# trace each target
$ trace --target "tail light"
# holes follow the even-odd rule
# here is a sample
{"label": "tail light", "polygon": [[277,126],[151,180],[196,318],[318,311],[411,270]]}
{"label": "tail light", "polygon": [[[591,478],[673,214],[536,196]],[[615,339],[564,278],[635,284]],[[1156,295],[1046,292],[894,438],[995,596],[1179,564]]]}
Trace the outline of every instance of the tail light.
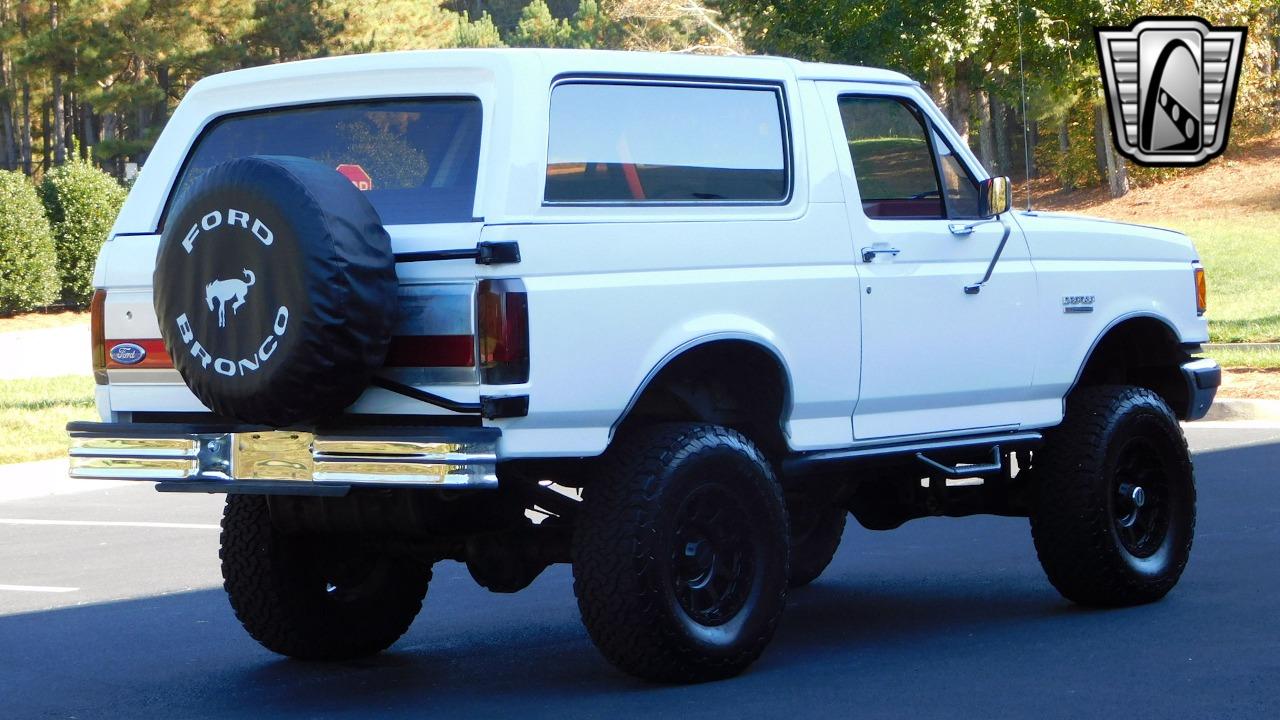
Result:
{"label": "tail light", "polygon": [[479,361],[482,384],[519,384],[529,381],[529,338],[527,293],[522,282],[517,279],[480,280],[477,296],[477,312]]}
{"label": "tail light", "polygon": [[1196,266],[1194,270],[1197,308],[1198,315],[1204,315],[1207,309],[1207,281],[1205,272],[1203,267]]}
{"label": "tail light", "polygon": [[106,291],[99,289],[93,293],[90,304],[91,347],[93,375],[96,383],[100,385],[107,385],[105,336],[104,327],[104,311]]}

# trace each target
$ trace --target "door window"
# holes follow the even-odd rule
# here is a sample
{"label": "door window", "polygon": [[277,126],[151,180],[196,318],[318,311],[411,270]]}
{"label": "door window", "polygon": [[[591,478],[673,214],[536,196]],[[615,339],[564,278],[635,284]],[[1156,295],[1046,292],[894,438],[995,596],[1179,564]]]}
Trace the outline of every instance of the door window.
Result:
{"label": "door window", "polygon": [[961,161],[946,141],[933,130],[932,135],[940,162],[942,182],[945,192],[945,198],[949,216],[958,219],[970,219],[978,217],[978,192],[977,185]]}
{"label": "door window", "polygon": [[924,219],[952,217],[973,217],[977,210],[977,188],[966,169],[951,149],[933,130],[915,105],[902,98],[861,96],[841,96],[838,102],[847,142],[864,211],[868,218]]}

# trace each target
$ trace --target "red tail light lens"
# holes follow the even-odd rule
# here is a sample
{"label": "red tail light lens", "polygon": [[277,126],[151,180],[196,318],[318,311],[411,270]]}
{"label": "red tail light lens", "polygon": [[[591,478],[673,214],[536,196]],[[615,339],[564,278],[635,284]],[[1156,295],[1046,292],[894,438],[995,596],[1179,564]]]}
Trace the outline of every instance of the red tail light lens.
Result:
{"label": "red tail light lens", "polygon": [[104,325],[104,311],[106,291],[99,289],[93,293],[90,304],[91,346],[92,366],[95,382],[100,385],[107,385],[105,340]]}
{"label": "red tail light lens", "polygon": [[527,292],[519,279],[480,280],[477,296],[477,318],[479,339],[481,383],[486,384],[519,384],[529,381],[529,337]]}

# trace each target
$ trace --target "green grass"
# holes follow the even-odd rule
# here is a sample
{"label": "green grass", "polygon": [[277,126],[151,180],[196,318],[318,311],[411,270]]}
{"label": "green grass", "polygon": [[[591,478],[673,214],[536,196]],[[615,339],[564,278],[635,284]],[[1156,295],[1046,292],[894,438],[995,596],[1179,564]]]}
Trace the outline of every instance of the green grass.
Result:
{"label": "green grass", "polygon": [[1231,348],[1225,349],[1218,349],[1206,350],[1203,354],[1216,360],[1225,368],[1280,369],[1280,350]]}
{"label": "green grass", "polygon": [[64,427],[68,421],[96,419],[97,415],[94,406],[94,380],[86,376],[62,376],[62,377],[7,380],[0,380],[0,464],[32,461],[60,457],[67,453],[68,442]]}
{"label": "green grass", "polygon": [[1251,214],[1237,220],[1153,221],[1185,232],[1193,238],[1201,255],[1208,277],[1210,334],[1212,342],[1280,342],[1280,212]]}

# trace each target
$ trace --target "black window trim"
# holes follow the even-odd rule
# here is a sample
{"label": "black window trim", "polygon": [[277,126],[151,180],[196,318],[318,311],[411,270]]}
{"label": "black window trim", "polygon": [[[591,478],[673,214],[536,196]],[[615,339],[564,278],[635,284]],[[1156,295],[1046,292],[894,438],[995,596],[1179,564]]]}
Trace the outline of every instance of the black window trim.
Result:
{"label": "black window trim", "polygon": [[544,167],[540,206],[549,208],[566,207],[648,208],[693,207],[783,207],[791,204],[795,195],[795,174],[794,147],[787,92],[784,81],[750,79],[708,78],[681,76],[596,73],[575,73],[557,76],[553,80],[548,91],[547,154],[549,160],[551,132],[550,123],[550,98],[558,86],[569,84],[621,85],[672,87],[767,90],[773,92],[777,98],[780,124],[782,132],[784,173],[787,185],[785,194],[778,200],[668,200],[655,201],[612,200],[548,201],[546,197],[546,176]]}
{"label": "black window trim", "polygon": [[[221,123],[232,119],[286,110],[290,111],[342,106],[365,105],[392,102],[418,102],[470,100],[481,104],[481,161],[477,169],[477,189],[480,185],[479,176],[483,172],[484,114],[485,109],[483,99],[473,94],[458,93],[445,95],[395,95],[346,99],[288,103],[225,113],[207,117],[194,139],[187,147],[182,161],[165,191],[165,202],[154,234],[162,234],[173,204],[176,200],[176,192],[180,182],[184,178],[195,152],[208,133]],[[411,225],[458,224],[454,223],[411,223]],[[468,222],[483,222],[483,218],[473,216]],[[473,199],[472,213],[478,197]]]}
{"label": "black window trim", "polygon": [[[873,217],[866,214],[865,207],[862,207],[863,215],[869,220],[887,220],[891,221],[904,220],[968,220],[976,218],[963,216],[953,213],[942,178],[942,157],[937,151],[934,141],[935,136],[945,144],[956,159],[969,181],[977,188],[977,183],[972,170],[937,126],[915,99],[904,95],[855,92],[838,93],[837,102],[845,98],[888,100],[894,101],[904,106],[921,124],[926,136],[939,195],[944,211],[944,217],[889,216]],[[861,188],[859,185],[859,205],[862,206]],[[857,168],[853,167],[855,182],[857,178]]]}

